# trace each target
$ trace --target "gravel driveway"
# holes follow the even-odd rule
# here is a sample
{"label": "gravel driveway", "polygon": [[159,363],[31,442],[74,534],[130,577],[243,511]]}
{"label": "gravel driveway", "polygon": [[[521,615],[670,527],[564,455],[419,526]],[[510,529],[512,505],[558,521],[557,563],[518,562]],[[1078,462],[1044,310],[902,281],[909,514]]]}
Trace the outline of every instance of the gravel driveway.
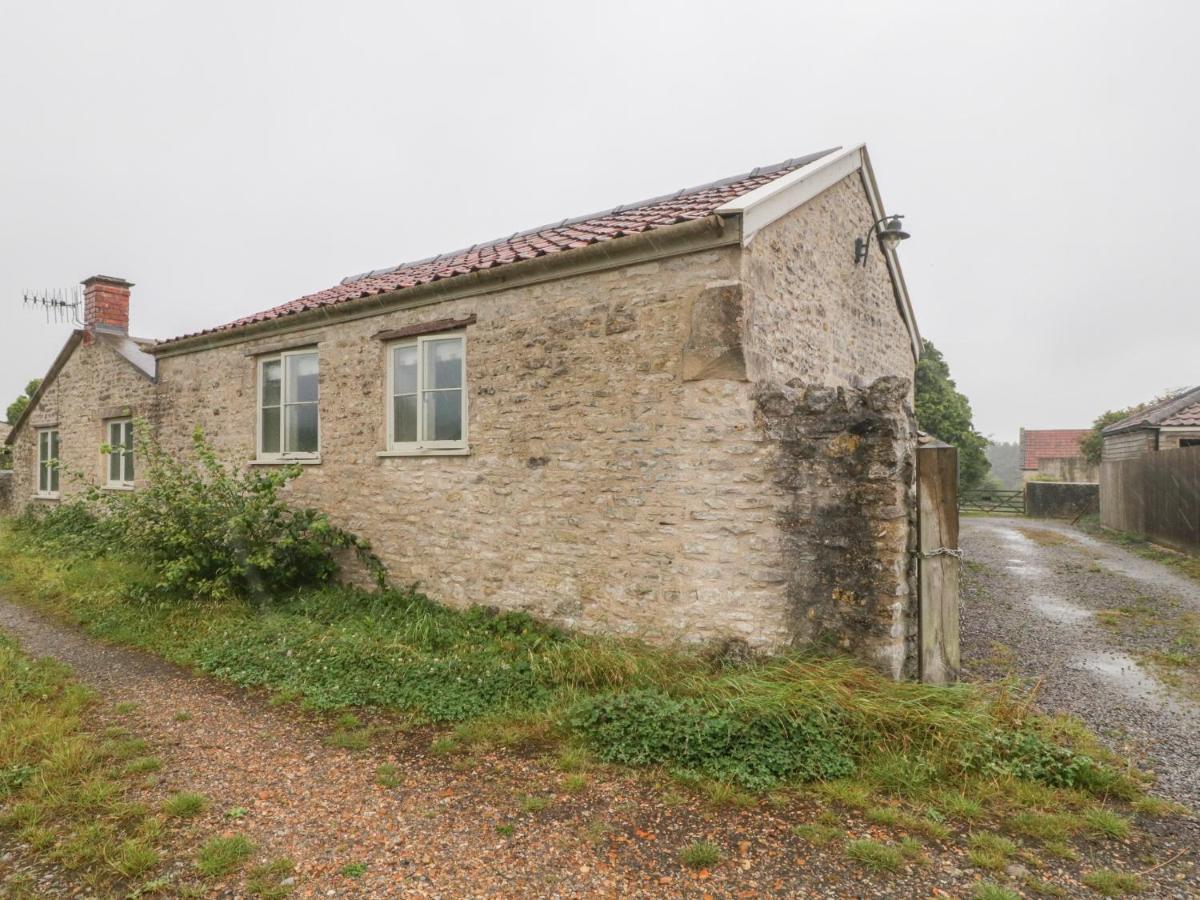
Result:
{"label": "gravel driveway", "polygon": [[1174,693],[1137,661],[1137,654],[1164,647],[1170,636],[1155,632],[1131,633],[1105,628],[1095,613],[1135,604],[1145,610],[1172,613],[1180,609],[1200,610],[1200,585],[1159,564],[1089,536],[1064,523],[996,518],[963,518],[961,541],[965,554],[962,658],[970,677],[993,677],[1009,672],[1041,680],[1039,704],[1045,711],[1072,713],[1083,720],[1105,739],[1158,774],[1156,791],[1200,811],[1200,707]]}

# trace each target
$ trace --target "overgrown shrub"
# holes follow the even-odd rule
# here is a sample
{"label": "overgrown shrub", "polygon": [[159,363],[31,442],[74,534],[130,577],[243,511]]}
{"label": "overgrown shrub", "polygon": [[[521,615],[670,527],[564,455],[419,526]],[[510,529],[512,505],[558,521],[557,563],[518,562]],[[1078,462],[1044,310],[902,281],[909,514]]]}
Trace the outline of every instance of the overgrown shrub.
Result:
{"label": "overgrown shrub", "polygon": [[1039,782],[1054,787],[1076,787],[1088,789],[1098,786],[1105,778],[1103,768],[1090,757],[1053,743],[1031,730],[1000,731],[995,729],[976,744],[967,748],[963,762],[964,769],[971,772],[988,775],[1012,776],[1023,780]]}
{"label": "overgrown shrub", "polygon": [[332,524],[324,513],[310,508],[291,508],[280,496],[284,488],[303,473],[300,466],[283,466],[245,471],[223,464],[199,427],[193,434],[191,457],[170,455],[157,443],[144,423],[137,423],[139,463],[144,481],[135,492],[118,492],[90,489],[39,518],[25,518],[23,525],[46,541],[91,552],[107,549],[133,550],[155,568],[159,589],[175,594],[215,598],[246,597],[258,599],[281,595],[299,586],[326,582],[338,573],[337,551],[353,549],[381,588],[386,580],[386,570],[364,540]]}
{"label": "overgrown shrub", "polygon": [[784,780],[808,780],[836,778],[852,774],[855,766],[848,753],[849,739],[829,716],[801,715],[791,719],[761,715],[730,700],[714,708],[694,698],[676,698],[656,689],[641,689],[581,699],[567,716],[571,727],[606,761],[637,765],[668,763],[676,767],[690,769],[719,780],[735,782],[752,789],[767,789]]}

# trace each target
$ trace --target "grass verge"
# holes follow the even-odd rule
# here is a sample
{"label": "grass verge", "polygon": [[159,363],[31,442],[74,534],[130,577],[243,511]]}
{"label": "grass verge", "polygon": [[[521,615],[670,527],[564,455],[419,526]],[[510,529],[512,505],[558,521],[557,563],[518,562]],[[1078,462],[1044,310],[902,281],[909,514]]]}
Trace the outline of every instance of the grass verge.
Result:
{"label": "grass verge", "polygon": [[0,635],[0,827],[37,856],[75,872],[98,893],[106,893],[118,885],[131,884],[152,874],[160,865],[160,847],[165,837],[165,820],[132,797],[138,774],[148,771],[144,757],[135,757],[145,746],[143,741],[116,734],[109,736],[90,727],[90,715],[98,702],[94,693],[74,681],[66,668],[48,660],[31,660],[9,639]]}
{"label": "grass verge", "polygon": [[[48,545],[29,529],[0,525],[0,577],[5,593],[75,624],[100,637],[144,649],[243,686],[262,687],[316,710],[389,709],[426,722],[456,724],[455,740],[468,745],[475,731],[504,736],[505,746],[531,742],[562,747],[566,760],[583,749],[602,762],[661,767],[680,781],[721,795],[767,792],[783,784],[822,781],[836,801],[858,807],[889,796],[919,807],[950,785],[977,784],[1017,805],[1058,792],[1073,795],[1053,801],[1079,806],[1085,797],[1139,796],[1136,777],[1072,723],[1039,717],[1011,687],[936,686],[891,682],[848,658],[793,654],[746,660],[562,632],[520,614],[450,610],[412,591],[365,592],[344,587],[303,590],[265,602],[165,597],[141,564],[118,557],[95,557]],[[369,743],[370,734],[344,713],[329,740],[353,750]],[[933,818],[907,816],[896,823],[937,838],[941,832]],[[948,814],[969,816],[978,795],[946,803]]]}

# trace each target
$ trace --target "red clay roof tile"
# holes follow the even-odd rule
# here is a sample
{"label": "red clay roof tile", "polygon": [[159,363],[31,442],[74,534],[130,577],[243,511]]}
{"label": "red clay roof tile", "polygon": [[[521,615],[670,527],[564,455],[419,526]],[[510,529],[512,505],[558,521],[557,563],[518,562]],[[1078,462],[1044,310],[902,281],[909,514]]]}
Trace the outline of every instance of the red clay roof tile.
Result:
{"label": "red clay roof tile", "polygon": [[560,252],[707,217],[719,207],[833,151],[823,151],[742,175],[593,215],[557,223],[432,258],[346,278],[337,285],[216,327],[161,341],[158,347],[199,335],[229,331],[255,323],[277,319],[312,309],[330,306]]}
{"label": "red clay roof tile", "polygon": [[1090,432],[1086,429],[1060,429],[1056,430],[1024,430],[1022,435],[1023,469],[1037,469],[1041,459],[1069,458],[1082,456],[1080,445],[1083,438]]}

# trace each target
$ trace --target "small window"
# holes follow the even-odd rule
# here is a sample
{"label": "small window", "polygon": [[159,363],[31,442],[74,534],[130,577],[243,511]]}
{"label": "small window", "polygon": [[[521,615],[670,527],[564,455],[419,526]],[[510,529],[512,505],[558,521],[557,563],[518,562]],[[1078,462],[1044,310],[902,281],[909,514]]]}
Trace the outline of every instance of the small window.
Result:
{"label": "small window", "polygon": [[44,497],[58,497],[60,483],[59,460],[59,433],[57,429],[42,429],[37,432],[38,442],[38,470],[37,495]]}
{"label": "small window", "polygon": [[315,349],[283,353],[261,359],[259,365],[259,403],[258,454],[260,458],[313,458],[319,454],[319,370],[318,354]]}
{"label": "small window", "polygon": [[134,457],[133,424],[131,419],[120,419],[107,422],[107,464],[106,485],[111,488],[132,488],[134,481]]}
{"label": "small window", "polygon": [[388,450],[417,452],[460,451],[467,449],[467,401],[465,359],[465,336],[461,334],[437,334],[391,344],[388,349]]}
{"label": "small window", "polygon": [[1178,445],[1182,448],[1200,446],[1200,438],[1181,438]]}

